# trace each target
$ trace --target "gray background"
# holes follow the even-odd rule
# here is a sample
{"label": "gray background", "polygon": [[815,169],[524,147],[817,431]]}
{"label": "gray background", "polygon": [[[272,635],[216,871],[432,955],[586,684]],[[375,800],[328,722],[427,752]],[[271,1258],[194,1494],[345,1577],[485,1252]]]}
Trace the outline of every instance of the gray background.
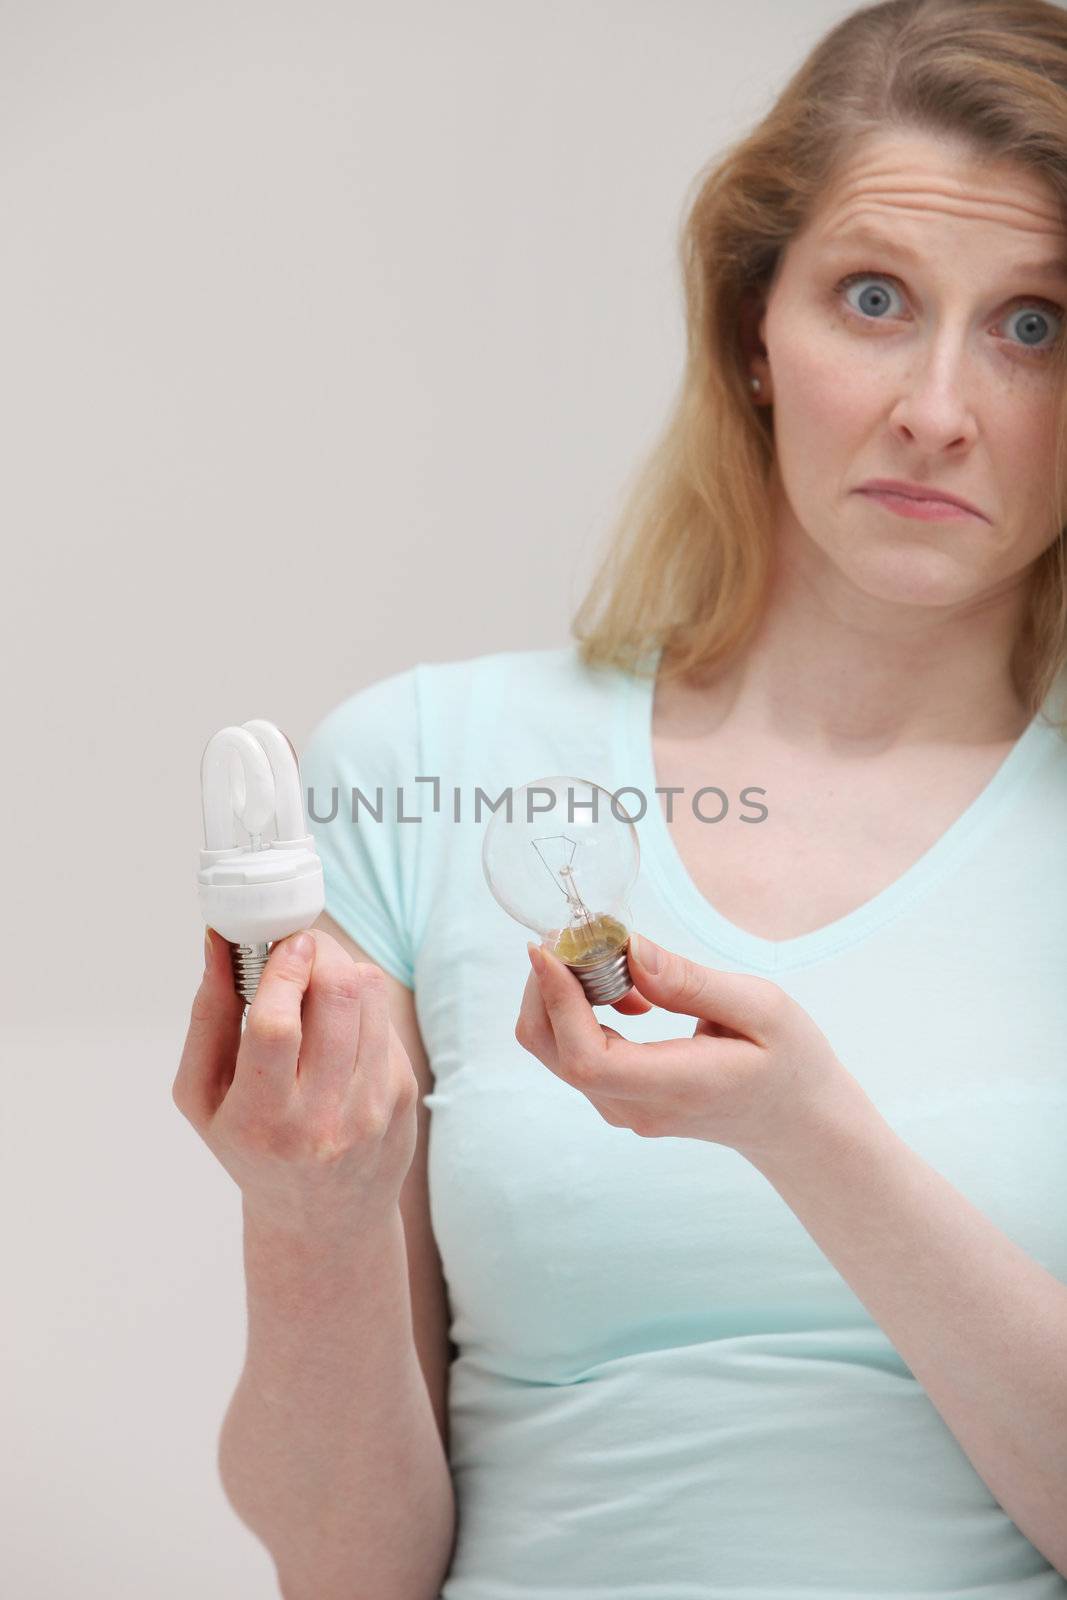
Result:
{"label": "gray background", "polygon": [[685,348],[674,240],[695,172],[764,111],[808,47],[850,7],[818,0],[465,0],[461,3],[6,2],[0,5],[0,381],[5,769],[3,981],[5,1274],[1,1588],[26,1600],[272,1596],[273,1563],[227,1505],[214,1466],[218,1430],[244,1356],[239,1191],[172,1105],[169,1094],[202,961],[195,877],[201,834],[199,755],[218,726],[265,715],[300,745],[316,721],[352,690],[412,663],[563,642],[612,517],[675,392]]}

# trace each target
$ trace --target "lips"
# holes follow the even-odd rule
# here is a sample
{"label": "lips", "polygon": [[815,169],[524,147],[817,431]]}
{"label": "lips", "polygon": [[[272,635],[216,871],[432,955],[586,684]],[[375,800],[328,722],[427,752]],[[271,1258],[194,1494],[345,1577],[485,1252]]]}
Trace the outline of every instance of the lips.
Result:
{"label": "lips", "polygon": [[923,501],[932,501],[950,504],[987,520],[985,513],[972,503],[958,496],[926,486],[900,480],[882,479],[874,479],[866,482],[860,486],[859,492],[884,492],[900,495],[906,498]]}

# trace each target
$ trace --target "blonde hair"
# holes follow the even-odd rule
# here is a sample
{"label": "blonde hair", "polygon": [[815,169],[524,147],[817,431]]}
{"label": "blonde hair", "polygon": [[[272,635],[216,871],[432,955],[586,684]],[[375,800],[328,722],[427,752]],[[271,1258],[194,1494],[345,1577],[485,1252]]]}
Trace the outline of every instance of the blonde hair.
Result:
{"label": "blonde hair", "polygon": [[[687,360],[671,416],[623,501],[607,552],[570,625],[584,663],[642,672],[648,652],[662,648],[661,676],[707,678],[745,643],[761,614],[770,570],[772,522],[769,479],[775,458],[769,411],[753,405],[738,332],[744,302],[770,285],[785,245],[800,230],[863,136],[904,129],[961,139],[969,150],[994,159],[1011,159],[1045,178],[1067,209],[1067,14],[1043,0],[889,0],[853,11],[820,40],[755,129],[699,172],[678,241],[686,307]],[[1011,671],[1017,692],[1035,716],[1067,661],[1067,580],[1063,524],[1059,535],[1033,563],[1023,623],[1012,654]],[[1067,385],[1059,381],[1053,526],[1060,517],[1067,436]],[[1063,379],[1067,329],[1051,365]]]}

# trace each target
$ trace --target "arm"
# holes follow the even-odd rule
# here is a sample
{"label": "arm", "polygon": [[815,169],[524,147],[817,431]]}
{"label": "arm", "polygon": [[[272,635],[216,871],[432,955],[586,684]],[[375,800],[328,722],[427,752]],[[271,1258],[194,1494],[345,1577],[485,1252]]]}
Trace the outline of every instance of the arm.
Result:
{"label": "arm", "polygon": [[[386,973],[390,1017],[409,1059],[418,1087],[416,1150],[387,1226],[339,1229],[336,1237],[310,1239],[296,1229],[283,1236],[245,1211],[245,1264],[248,1304],[247,1363],[225,1421],[219,1449],[220,1470],[231,1505],[274,1554],[284,1600],[435,1600],[451,1559],[457,1514],[448,1462],[449,1305],[429,1212],[428,1171],[429,1110],[421,1099],[434,1085],[410,990]],[[323,913],[318,924],[359,964],[372,958]]]}
{"label": "arm", "polygon": [[228,1499],[241,1519],[262,1539],[275,1559],[283,1600],[435,1600],[450,1560],[456,1519],[450,1470],[414,1343],[403,1224],[399,1207],[385,1225],[334,1239],[279,1233],[275,1225],[263,1226],[245,1208],[244,1250],[248,1306],[248,1346],[245,1366],[225,1418],[219,1445],[219,1470]]}
{"label": "arm", "polygon": [[822,1142],[791,1158],[754,1161],[866,1307],[916,1377],[990,1491],[1022,1532],[1061,1576],[1067,1576],[1067,1286],[1031,1258],[898,1136],[873,1107],[857,1109],[848,1122],[828,1129]]}
{"label": "arm", "polygon": [[573,973],[549,952],[529,948],[537,977],[528,980],[514,1036],[565,1081],[582,1091],[606,1121],[648,1137],[690,1137],[730,1145],[765,1175],[898,1350],[989,1489],[1016,1525],[1061,1576],[1067,1576],[1067,1286],[1032,1259],[894,1133],[803,1008],[770,980],[704,967],[633,932],[626,959],[639,994],[675,1013],[698,1018],[693,1037],[635,1044],[598,1021]]}

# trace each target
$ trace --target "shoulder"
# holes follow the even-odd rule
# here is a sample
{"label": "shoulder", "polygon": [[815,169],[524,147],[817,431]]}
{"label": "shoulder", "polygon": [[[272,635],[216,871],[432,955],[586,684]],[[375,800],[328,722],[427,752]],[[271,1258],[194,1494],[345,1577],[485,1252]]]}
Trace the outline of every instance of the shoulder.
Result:
{"label": "shoulder", "polygon": [[305,740],[303,760],[313,760],[319,755],[339,746],[347,746],[354,740],[393,743],[415,728],[418,716],[416,668],[408,667],[372,680],[353,690],[318,716]]}
{"label": "shoulder", "polygon": [[582,662],[576,641],[562,645],[493,651],[451,660],[423,660],[365,683],[321,716],[304,744],[310,762],[321,752],[385,747],[414,758],[424,756],[428,746],[440,755],[446,748],[471,750],[480,741],[506,741],[559,728],[562,722],[583,727],[605,715],[621,680],[614,670],[588,667]]}
{"label": "shoulder", "polygon": [[612,692],[621,677],[615,669],[590,668],[582,661],[577,643],[572,640],[562,645],[524,649],[508,649],[450,661],[423,662],[415,669],[423,692],[437,692],[454,696],[483,697],[498,701],[507,697],[513,705],[536,705],[541,698],[594,696]]}
{"label": "shoulder", "polygon": [[453,690],[491,689],[495,686],[513,687],[515,683],[565,681],[581,669],[575,645],[500,650],[455,660],[420,662],[416,670],[421,682]]}
{"label": "shoulder", "polygon": [[581,670],[574,645],[519,650],[501,650],[458,659],[422,660],[379,677],[374,677],[355,689],[319,717],[319,723],[358,708],[401,706],[405,701],[413,703],[428,689],[441,693],[462,694],[499,685],[510,686],[516,682],[562,680]]}
{"label": "shoulder", "polygon": [[581,719],[584,706],[605,694],[607,687],[603,674],[585,667],[574,641],[563,645],[525,649],[507,649],[449,661],[421,662],[416,669],[416,690],[427,725],[439,730],[444,725],[484,726],[499,733],[503,722],[533,729],[543,723],[552,724],[565,714],[570,720]]}

